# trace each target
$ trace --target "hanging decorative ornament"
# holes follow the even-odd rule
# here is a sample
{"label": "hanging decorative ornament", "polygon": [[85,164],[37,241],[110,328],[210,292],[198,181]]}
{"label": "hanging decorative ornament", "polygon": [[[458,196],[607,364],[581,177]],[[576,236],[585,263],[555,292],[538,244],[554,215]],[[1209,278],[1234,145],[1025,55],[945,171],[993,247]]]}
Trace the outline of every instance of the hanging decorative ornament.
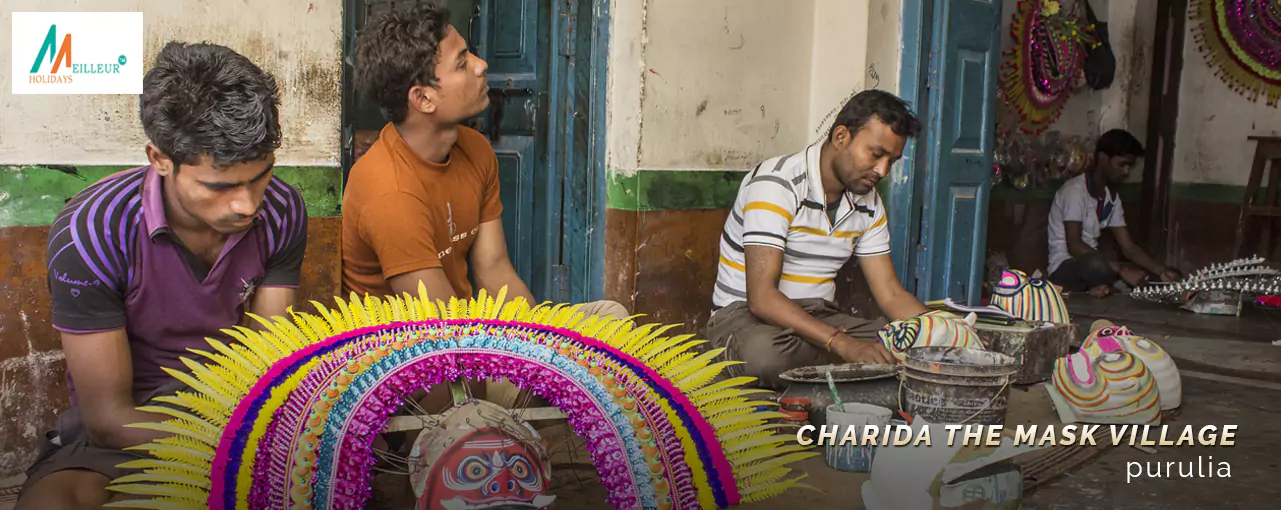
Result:
{"label": "hanging decorative ornament", "polygon": [[1002,65],[1001,92],[1007,105],[1019,113],[1022,120],[1020,129],[1027,133],[1040,134],[1060,116],[1064,104],[1083,78],[1081,74],[1087,48],[1096,44],[1091,34],[1091,27],[1083,21],[1078,4],[1067,10],[1059,2],[1051,0],[1020,0],[1012,22],[1010,34],[1016,44],[1004,53],[1005,61]]}
{"label": "hanging decorative ornament", "polygon": [[[764,391],[744,387],[752,378],[714,379],[730,362],[713,362],[721,350],[698,353],[690,336],[664,337],[670,326],[634,326],[631,321],[581,314],[576,306],[527,306],[524,300],[505,302],[505,288],[495,299],[482,291],[478,299],[431,301],[421,285],[418,297],[337,300],[336,310],[315,303],[320,315],[291,312],[291,317],[258,318],[265,331],[226,330],[235,342],[210,341],[212,352],[192,350],[205,361],[182,359],[191,372],[169,371],[191,388],[142,410],[166,414],[170,420],[135,425],[171,435],[137,448],[150,456],[122,466],[143,471],[114,480],[109,489],[139,497],[107,506],[155,509],[359,509],[371,498],[375,437],[387,428],[391,415],[415,389],[451,381],[505,379],[558,407],[586,445],[614,509],[715,509],[770,498],[801,484],[788,465],[818,454],[773,431],[781,413],[755,410],[770,403],[749,398]],[[420,505],[435,508],[539,508],[551,504],[545,454],[532,433],[490,406],[461,404],[415,446],[413,481]],[[501,458],[502,467],[486,463]]]}
{"label": "hanging decorative ornament", "polygon": [[1192,19],[1197,23],[1195,28],[1198,47],[1210,66],[1216,69],[1216,75],[1234,90],[1251,101],[1257,101],[1262,95],[1267,104],[1275,107],[1281,97],[1281,2],[1253,0],[1192,0],[1190,11]]}

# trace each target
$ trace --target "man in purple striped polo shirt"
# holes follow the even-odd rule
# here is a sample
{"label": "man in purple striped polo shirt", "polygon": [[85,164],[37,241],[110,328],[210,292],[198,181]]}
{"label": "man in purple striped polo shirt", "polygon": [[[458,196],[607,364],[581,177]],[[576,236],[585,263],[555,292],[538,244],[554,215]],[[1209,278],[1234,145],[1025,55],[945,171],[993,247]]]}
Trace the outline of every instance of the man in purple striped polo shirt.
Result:
{"label": "man in purple striped polo shirt", "polygon": [[109,500],[108,482],[129,472],[116,466],[139,457],[122,449],[154,441],[165,434],[124,426],[131,423],[164,420],[167,416],[139,411],[136,407],[182,387],[163,368],[186,370],[179,360],[191,348],[208,348],[205,337],[224,337],[220,330],[237,325],[251,326],[245,312],[266,316],[283,315],[294,300],[307,234],[307,215],[298,191],[273,176],[274,154],[281,141],[275,78],[232,50],[217,45],[172,43],[164,47],[145,79],[140,104],[142,125],[150,141],[145,149],[150,165],[109,176],[76,195],[53,222],[47,254],[54,327],[60,331],[72,390],[72,409],[62,415],[27,477],[18,509],[99,508]]}

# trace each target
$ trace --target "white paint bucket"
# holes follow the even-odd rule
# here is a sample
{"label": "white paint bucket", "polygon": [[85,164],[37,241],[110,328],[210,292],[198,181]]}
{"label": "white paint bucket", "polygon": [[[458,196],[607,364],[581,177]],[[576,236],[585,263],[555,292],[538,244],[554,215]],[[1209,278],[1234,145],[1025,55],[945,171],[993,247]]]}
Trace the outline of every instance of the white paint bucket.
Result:
{"label": "white paint bucket", "polygon": [[[880,429],[888,426],[893,412],[885,407],[861,403],[845,403],[842,410],[834,404],[827,406],[826,424],[836,431],[836,444],[825,444],[825,459],[828,466],[839,471],[856,472],[869,472],[875,455],[876,446],[861,446],[863,429],[867,425],[873,425]],[[857,440],[852,444],[841,444],[842,438],[846,437],[846,430],[855,427]]]}

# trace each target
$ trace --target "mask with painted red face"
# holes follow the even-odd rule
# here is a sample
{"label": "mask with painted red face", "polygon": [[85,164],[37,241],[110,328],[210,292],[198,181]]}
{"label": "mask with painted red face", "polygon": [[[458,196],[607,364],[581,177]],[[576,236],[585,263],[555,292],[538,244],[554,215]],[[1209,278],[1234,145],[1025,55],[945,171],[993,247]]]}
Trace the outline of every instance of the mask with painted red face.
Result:
{"label": "mask with painted red face", "polygon": [[416,510],[469,510],[534,509],[548,507],[555,498],[547,493],[550,485],[550,469],[545,448],[536,432],[526,424],[515,419],[504,408],[485,401],[471,401],[455,407],[439,425],[425,430],[416,440],[410,460],[411,480],[416,499]]}

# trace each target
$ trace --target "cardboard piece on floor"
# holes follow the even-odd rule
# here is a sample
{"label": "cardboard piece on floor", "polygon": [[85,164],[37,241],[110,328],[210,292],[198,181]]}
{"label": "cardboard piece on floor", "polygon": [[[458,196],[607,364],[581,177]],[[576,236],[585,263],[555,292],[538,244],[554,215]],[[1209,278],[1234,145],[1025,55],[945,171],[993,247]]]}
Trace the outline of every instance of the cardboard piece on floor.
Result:
{"label": "cardboard piece on floor", "polygon": [[959,432],[953,445],[947,445],[947,431],[942,424],[927,423],[918,416],[912,426],[914,438],[924,426],[930,428],[931,446],[879,446],[869,478],[862,486],[862,499],[867,510],[947,509],[960,507],[973,508],[973,503],[984,501],[983,509],[1005,509],[1018,508],[1022,497],[1022,480],[1017,467],[1005,462],[1021,455],[1044,449],[1040,446],[1014,445],[1010,430],[1003,435],[1000,447],[962,446]]}
{"label": "cardboard piece on floor", "polygon": [[1206,292],[1198,292],[1185,304],[1181,308],[1196,313],[1214,315],[1238,316],[1241,308],[1242,296],[1240,292],[1221,290],[1213,290]]}

